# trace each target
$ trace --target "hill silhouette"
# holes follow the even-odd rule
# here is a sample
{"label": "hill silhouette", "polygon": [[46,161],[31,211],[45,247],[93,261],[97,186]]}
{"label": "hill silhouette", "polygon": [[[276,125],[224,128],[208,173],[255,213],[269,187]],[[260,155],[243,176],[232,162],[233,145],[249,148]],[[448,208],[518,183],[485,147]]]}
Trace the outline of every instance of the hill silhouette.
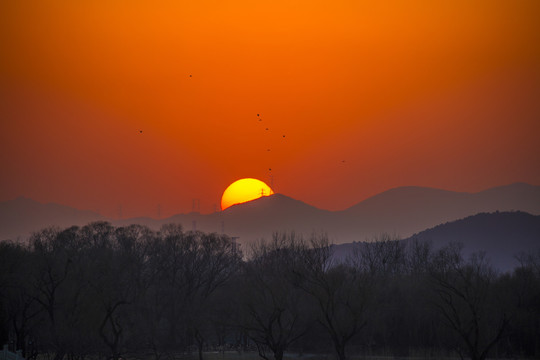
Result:
{"label": "hill silhouette", "polygon": [[[502,271],[508,271],[520,264],[516,257],[521,253],[540,250],[540,216],[518,211],[514,212],[503,212],[481,213],[454,221],[438,225],[420,232],[401,241],[408,242],[415,240],[431,242],[434,250],[436,250],[453,243],[463,243],[463,254],[466,258],[475,252],[485,251],[487,256],[494,267]],[[343,260],[353,252],[354,247],[361,246],[359,242],[333,245],[334,257],[338,260]]]}
{"label": "hill silhouette", "polygon": [[512,269],[519,263],[515,256],[523,252],[540,249],[540,217],[519,211],[510,212],[481,213],[459,220],[439,225],[416,234],[405,240],[417,239],[423,241],[431,241],[436,249],[453,242],[459,242],[463,244],[464,255],[468,256],[474,252],[485,251],[495,267],[504,271]]}
{"label": "hill silhouette", "polygon": [[9,239],[14,240],[19,237],[24,238],[29,236],[33,232],[49,226],[57,226],[62,228],[74,225],[84,225],[94,221],[103,220],[107,219],[99,214],[91,211],[83,210],[79,210],[74,208],[53,203],[43,204],[27,198],[21,197],[9,201],[0,202],[0,240]]}
{"label": "hill silhouette", "polygon": [[239,237],[240,241],[246,243],[245,239],[254,240],[262,238],[270,238],[274,232],[287,232],[294,231],[300,233],[310,233],[314,231],[324,231],[332,212],[316,208],[298,200],[279,194],[275,194],[271,196],[264,197],[248,202],[231,206],[224,211],[210,214],[191,213],[187,214],[178,214],[166,219],[160,220],[145,218],[129,219],[113,222],[118,225],[126,225],[134,221],[157,229],[163,223],[174,222],[182,224],[185,230],[200,230],[210,232],[224,232],[229,235]]}
{"label": "hill silhouette", "polygon": [[[185,230],[199,230],[207,232],[225,233],[231,236],[239,237],[241,243],[247,244],[261,238],[270,238],[274,232],[291,231],[307,234],[314,232],[326,232],[334,243],[338,244],[369,239],[381,233],[389,233],[398,235],[404,238],[437,225],[484,212],[520,210],[535,215],[540,215],[540,187],[521,183],[493,188],[477,193],[463,193],[423,187],[402,187],[389,190],[369,198],[347,209],[340,211],[329,211],[317,208],[303,202],[281,194],[277,194],[230,207],[223,211],[209,214],[192,213],[175,215],[164,219],[154,219],[145,217],[117,220],[110,220],[115,226],[137,223],[157,229],[163,224],[173,222],[182,224]],[[52,204],[40,204],[28,199],[17,199],[10,202],[0,203],[0,239],[13,238],[26,235],[49,225],[67,226],[78,225],[97,220],[109,220],[94,213]]]}
{"label": "hill silhouette", "polygon": [[367,199],[345,210],[332,212],[318,209],[306,204],[279,194],[238,205],[224,211],[221,216],[225,224],[225,232],[249,240],[255,237],[270,237],[273,231],[289,230],[293,229],[301,233],[325,231],[335,243],[342,243],[367,240],[382,233],[390,233],[405,237],[442,223],[459,219],[482,212],[521,210],[533,214],[540,214],[540,187],[521,183],[494,188],[477,193],[462,193],[422,187],[403,187],[392,189]]}

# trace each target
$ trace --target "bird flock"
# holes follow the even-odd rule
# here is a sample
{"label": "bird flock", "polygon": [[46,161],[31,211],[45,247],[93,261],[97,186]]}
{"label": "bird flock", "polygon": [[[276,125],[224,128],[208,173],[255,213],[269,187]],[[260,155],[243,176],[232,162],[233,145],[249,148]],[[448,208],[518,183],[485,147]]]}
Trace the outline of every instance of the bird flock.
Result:
{"label": "bird flock", "polygon": [[[262,119],[260,112],[256,114],[257,120],[257,122],[263,125],[264,125],[264,131],[268,134],[272,133],[272,131],[269,126],[266,125],[266,121],[263,121],[263,117]],[[266,149],[266,153],[271,153],[272,151],[272,147],[267,137],[266,142],[267,146]],[[286,134],[281,134],[281,139],[286,139]],[[138,132],[139,134],[143,134],[143,130],[139,128]],[[345,164],[346,163],[345,159],[341,160],[341,164]],[[194,75],[190,74],[189,73],[189,78],[192,79]],[[271,172],[273,168],[269,167],[268,166],[268,170]],[[273,143],[272,145],[274,146],[277,144]],[[270,172],[270,177],[273,177],[272,176]],[[270,160],[268,164],[269,166],[270,164]]]}
{"label": "bird flock", "polygon": [[[264,126],[264,130],[266,134],[271,134],[273,130],[272,130],[266,125],[266,121],[263,121],[263,117],[262,119],[260,112],[256,114],[258,122]],[[267,146],[266,151],[268,153],[272,152],[272,146],[270,146],[270,142],[267,137],[266,141]],[[268,166],[268,170],[270,173],[271,180],[273,176],[271,172],[272,172],[272,167]],[[286,138],[286,134],[282,134],[280,138],[285,139]],[[268,164],[270,165],[271,160],[268,160]],[[277,144],[273,143],[271,145],[275,146]]]}

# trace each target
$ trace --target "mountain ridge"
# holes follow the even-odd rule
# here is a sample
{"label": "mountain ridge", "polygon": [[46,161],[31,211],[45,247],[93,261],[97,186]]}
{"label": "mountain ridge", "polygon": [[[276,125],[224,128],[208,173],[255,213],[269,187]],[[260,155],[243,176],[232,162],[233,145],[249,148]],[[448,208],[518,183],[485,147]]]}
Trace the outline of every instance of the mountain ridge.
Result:
{"label": "mountain ridge", "polygon": [[[182,224],[185,230],[199,230],[209,232],[225,233],[231,236],[239,237],[241,243],[249,243],[262,238],[270,238],[274,232],[293,231],[304,234],[316,232],[326,232],[334,243],[344,243],[365,240],[382,233],[394,233],[402,237],[407,237],[436,225],[484,212],[519,210],[540,216],[540,186],[521,183],[507,185],[488,189],[475,193],[468,193],[416,186],[409,186],[393,188],[368,198],[344,210],[332,211],[317,208],[302,201],[280,194],[276,194],[229,207],[223,211],[209,214],[192,213],[175,215],[162,219],[143,217],[117,220],[109,219],[90,211],[81,211],[58,204],[60,211],[56,211],[48,204],[40,204],[29,199],[19,202],[19,208],[10,206],[10,201],[0,203],[0,240],[20,236],[27,236],[32,232],[51,225],[61,226],[82,225],[88,222],[99,220],[106,220],[118,226],[137,223],[157,229],[163,224],[173,222]],[[25,203],[29,210],[23,210]],[[45,216],[46,211],[51,212]]]}
{"label": "mountain ridge", "polygon": [[45,227],[51,226],[68,227],[74,225],[84,225],[90,222],[102,220],[107,220],[104,216],[89,210],[81,210],[55,203],[49,203],[43,204],[31,199],[21,196],[17,198],[0,203],[0,240],[9,239],[15,239],[19,237],[27,237],[33,232]]}
{"label": "mountain ridge", "polygon": [[[480,213],[456,220],[437,225],[414,234],[409,237],[400,240],[406,243],[412,241],[429,242],[435,251],[453,243],[462,243],[462,255],[466,259],[474,253],[485,252],[488,259],[495,268],[503,272],[510,271],[520,264],[516,256],[522,253],[540,250],[540,215],[534,215],[520,211]],[[335,260],[344,261],[354,250],[359,242],[332,245]]]}

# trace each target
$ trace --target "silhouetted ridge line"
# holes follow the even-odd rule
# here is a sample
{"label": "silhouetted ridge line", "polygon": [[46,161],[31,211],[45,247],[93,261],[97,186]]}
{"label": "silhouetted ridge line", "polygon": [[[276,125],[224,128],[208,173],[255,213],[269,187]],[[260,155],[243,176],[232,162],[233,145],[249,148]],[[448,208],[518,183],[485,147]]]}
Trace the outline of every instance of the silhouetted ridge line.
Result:
{"label": "silhouetted ridge line", "polygon": [[[274,232],[287,231],[308,234],[315,232],[326,232],[335,244],[366,240],[382,233],[396,234],[404,238],[440,224],[453,221],[484,212],[519,210],[535,215],[540,215],[540,187],[521,183],[489,189],[473,194],[413,186],[394,188],[369,198],[347,209],[339,211],[331,211],[320,209],[282,194],[267,196],[248,202],[232,206],[224,211],[207,214],[192,213],[188,214],[178,214],[164,219],[154,219],[146,217],[110,221],[118,226],[136,223],[158,229],[162,224],[174,222],[182,224],[185,229],[190,229],[195,222],[198,230],[219,233],[223,231],[228,235],[238,237],[240,242],[249,243],[262,238],[270,238]],[[0,239],[13,238],[19,235],[25,236],[48,225],[81,225],[96,220],[108,220],[95,213],[81,212],[72,208],[67,208],[80,217],[69,216],[56,208],[24,199],[20,204],[28,202],[35,205],[40,210],[19,210],[14,201],[0,203]]]}

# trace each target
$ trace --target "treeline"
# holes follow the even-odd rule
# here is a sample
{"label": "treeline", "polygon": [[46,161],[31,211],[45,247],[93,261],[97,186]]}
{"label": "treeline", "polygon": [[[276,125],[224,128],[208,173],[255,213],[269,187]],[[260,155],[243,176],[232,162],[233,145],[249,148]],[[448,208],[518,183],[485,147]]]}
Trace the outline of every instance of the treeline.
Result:
{"label": "treeline", "polygon": [[332,255],[332,247],[324,235],[314,235],[306,239],[292,234],[275,234],[272,239],[254,244],[243,253],[232,239],[223,235],[183,231],[179,225],[166,225],[156,232],[142,226],[115,227],[104,221],[81,227],[45,229],[33,235],[26,244],[0,242],[0,341],[22,351],[25,357],[34,359],[43,353],[55,360],[81,360],[88,356],[118,360],[122,357],[168,358],[183,353],[196,352],[201,360],[205,350],[256,350],[263,359],[282,360],[285,352],[335,354],[339,360],[355,355],[422,356],[426,357],[459,356],[476,360],[488,357],[540,357],[540,253],[521,255],[519,267],[511,273],[499,274],[481,253],[464,260],[459,244],[435,250],[427,242],[412,241],[407,243],[384,236],[372,243],[360,243],[346,261],[336,262]]}

